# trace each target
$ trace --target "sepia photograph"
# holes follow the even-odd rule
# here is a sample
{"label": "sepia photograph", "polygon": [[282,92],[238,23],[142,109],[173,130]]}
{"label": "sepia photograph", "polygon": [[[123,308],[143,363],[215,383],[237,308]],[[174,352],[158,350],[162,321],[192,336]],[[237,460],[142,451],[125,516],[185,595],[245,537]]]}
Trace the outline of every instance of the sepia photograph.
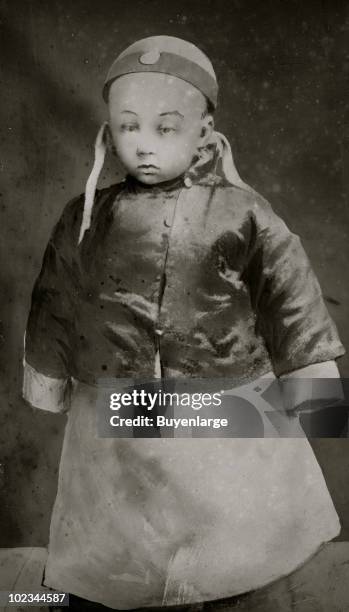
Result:
{"label": "sepia photograph", "polygon": [[0,152],[1,273],[0,356],[0,610],[176,612],[344,612],[349,609],[349,284],[349,106],[349,4],[344,0],[200,0],[0,0],[1,147]]}

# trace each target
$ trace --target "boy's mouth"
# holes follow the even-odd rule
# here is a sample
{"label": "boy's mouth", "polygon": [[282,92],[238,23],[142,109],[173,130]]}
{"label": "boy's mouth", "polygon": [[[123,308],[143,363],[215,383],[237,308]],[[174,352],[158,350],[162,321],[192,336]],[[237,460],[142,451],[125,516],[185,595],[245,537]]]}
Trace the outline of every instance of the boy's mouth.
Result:
{"label": "boy's mouth", "polygon": [[136,167],[144,173],[148,174],[152,174],[158,171],[159,169],[160,168],[152,164],[141,164]]}

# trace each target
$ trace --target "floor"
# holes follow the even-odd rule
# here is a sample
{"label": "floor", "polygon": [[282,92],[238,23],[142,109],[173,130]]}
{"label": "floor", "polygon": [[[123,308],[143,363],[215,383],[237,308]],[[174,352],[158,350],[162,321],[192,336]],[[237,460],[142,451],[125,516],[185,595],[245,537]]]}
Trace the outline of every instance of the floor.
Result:
{"label": "floor", "polygon": [[[223,600],[211,604],[206,608],[212,612],[262,612],[345,612],[349,610],[349,542],[333,542],[326,545],[310,560],[297,571],[265,588],[241,598],[233,607]],[[45,548],[9,548],[0,550],[0,591],[14,591],[18,592],[44,590],[40,585],[47,552]],[[4,606],[4,602],[0,600],[0,612],[22,612],[28,610],[28,607],[18,606]],[[30,612],[40,611],[44,612],[48,608],[31,606]]]}

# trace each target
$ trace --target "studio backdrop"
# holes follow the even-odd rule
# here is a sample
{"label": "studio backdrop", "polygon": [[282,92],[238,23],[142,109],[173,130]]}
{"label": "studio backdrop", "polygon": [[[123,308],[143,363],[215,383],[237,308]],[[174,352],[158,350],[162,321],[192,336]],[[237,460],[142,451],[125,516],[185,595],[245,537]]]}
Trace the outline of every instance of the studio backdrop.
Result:
{"label": "studio backdrop", "polygon": [[[345,2],[282,0],[251,1],[233,0],[134,0],[130,2],[123,0],[1,0],[0,5],[1,110],[0,189],[1,235],[1,309],[0,518],[0,547],[47,546],[50,515],[56,490],[59,459],[66,417],[32,409],[21,399],[23,338],[33,285],[52,228],[68,200],[83,192],[93,159],[93,144],[98,127],[107,115],[101,93],[106,71],[116,55],[135,39],[163,33],[184,38],[199,46],[212,60],[220,86],[219,106],[215,119],[218,130],[225,133],[232,145],[236,164],[243,179],[269,200],[294,233],[299,234],[321,284],[328,309],[337,325],[344,347],[349,348],[348,244],[349,130],[344,111],[347,102],[345,45],[349,27],[349,12]],[[312,441],[343,526],[340,539],[349,540],[348,439],[320,439]],[[109,158],[99,183],[103,187],[120,179],[122,170]],[[342,377],[349,377],[348,354],[338,363]]]}

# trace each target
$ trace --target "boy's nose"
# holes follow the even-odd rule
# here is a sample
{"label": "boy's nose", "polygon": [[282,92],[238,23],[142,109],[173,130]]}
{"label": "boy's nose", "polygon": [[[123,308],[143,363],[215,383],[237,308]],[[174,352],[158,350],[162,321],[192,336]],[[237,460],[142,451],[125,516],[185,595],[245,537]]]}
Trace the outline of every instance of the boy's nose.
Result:
{"label": "boy's nose", "polygon": [[155,153],[151,150],[142,148],[138,148],[137,151],[137,156],[140,158],[145,158],[145,157],[153,155]]}
{"label": "boy's nose", "polygon": [[144,157],[146,156],[155,154],[156,149],[155,144],[150,136],[146,135],[142,136],[144,137],[140,137],[137,143],[137,155],[140,157]]}
{"label": "boy's nose", "polygon": [[137,154],[138,156],[143,158],[144,157],[155,154],[155,147],[152,147],[149,142],[148,144],[138,144],[137,149]]}

